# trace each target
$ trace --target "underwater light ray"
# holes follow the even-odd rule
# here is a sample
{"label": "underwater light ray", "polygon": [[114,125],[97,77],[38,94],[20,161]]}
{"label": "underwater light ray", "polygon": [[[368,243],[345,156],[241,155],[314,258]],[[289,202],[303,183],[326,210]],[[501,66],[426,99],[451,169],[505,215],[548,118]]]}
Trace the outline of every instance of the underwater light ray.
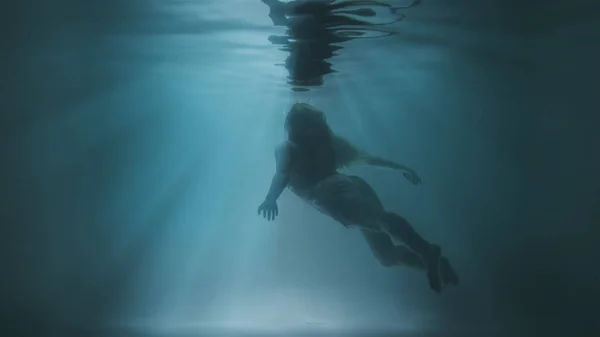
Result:
{"label": "underwater light ray", "polygon": [[[172,110],[170,102],[178,102],[173,95],[179,92],[168,92],[161,88],[159,94],[155,94],[152,86],[132,88],[134,96],[152,97],[144,100],[141,106],[129,109],[128,112],[148,117],[140,123],[131,125],[132,129],[119,140],[113,139],[115,150],[118,154],[120,166],[112,183],[116,187],[108,200],[110,212],[105,215],[106,223],[126,223],[127,225],[119,230],[119,235],[115,237],[112,243],[112,252],[117,256],[133,240],[139,240],[138,234],[145,229],[144,224],[150,220],[151,214],[164,201],[165,195],[173,194],[169,191],[188,170],[197,170],[202,173],[201,158],[195,158],[210,147],[208,142],[196,143],[198,137],[194,129],[201,124],[201,117],[185,114],[164,114],[165,109]],[[182,112],[190,108],[182,105]],[[193,146],[190,140],[194,140]]]}
{"label": "underwater light ray", "polygon": [[[219,134],[222,142],[213,142],[202,154],[206,166],[199,174],[203,175],[202,182],[195,185],[197,193],[191,192],[181,199],[187,206],[180,209],[172,217],[172,223],[156,249],[158,253],[147,259],[145,270],[139,272],[131,290],[136,295],[129,297],[129,308],[122,316],[134,319],[158,316],[165,318],[187,317],[195,313],[210,310],[210,301],[197,304],[208,293],[197,290],[200,283],[205,288],[213,289],[213,294],[227,293],[235,280],[228,276],[237,268],[232,263],[239,252],[225,252],[232,246],[236,246],[250,235],[251,227],[243,217],[255,217],[254,205],[248,210],[232,212],[231,207],[236,207],[248,190],[243,186],[254,180],[251,175],[256,166],[251,164],[264,155],[264,143],[274,135],[270,132],[262,132],[270,129],[271,113],[278,104],[276,100],[262,101],[266,94],[262,86],[251,86],[257,95],[249,94],[255,101],[242,103],[230,100],[232,112],[225,111],[205,116],[224,129]],[[226,255],[234,259],[219,266]],[[247,166],[244,174],[240,174],[240,165]],[[270,165],[272,154],[270,150],[266,155]],[[197,140],[189,139],[190,144],[196,144]],[[263,81],[256,75],[256,81]],[[145,310],[142,303],[148,303]],[[158,289],[159,294],[151,289]],[[226,236],[228,241],[222,242]]]}
{"label": "underwater light ray", "polygon": [[[188,207],[190,196],[197,195],[197,187],[206,184],[209,178],[198,176],[198,168],[204,164],[205,156],[199,153],[191,163],[177,174],[176,180],[161,198],[160,207],[147,215],[148,222],[143,226],[143,230],[137,234],[136,240],[129,242],[128,246],[124,246],[121,251],[114,251],[121,256],[128,256],[131,265],[142,262],[142,266],[135,271],[130,277],[131,281],[129,289],[127,293],[132,294],[124,303],[124,307],[131,311],[135,310],[145,296],[157,296],[155,292],[144,290],[151,283],[155,283],[157,275],[170,275],[171,277],[166,284],[162,284],[161,287],[167,287],[178,280],[174,278],[180,270],[179,265],[170,265],[174,270],[167,273],[164,264],[158,263],[169,249],[174,237],[178,239],[178,245],[183,246],[205,247],[201,243],[214,239],[210,234],[211,227],[196,226],[195,235],[181,236],[179,232],[189,230],[187,218],[182,222],[179,218],[183,209]],[[200,205],[205,204],[206,195],[201,194]],[[149,267],[153,265],[160,266],[161,270]],[[122,268],[127,269],[126,264],[122,262]],[[164,297],[164,293],[158,295]],[[128,312],[122,313],[127,316]]]}
{"label": "underwater light ray", "polygon": [[[44,276],[46,289],[52,289],[57,293],[81,293],[83,298],[90,295],[86,293],[87,285],[82,280],[88,280],[91,275],[98,275],[105,267],[101,264],[96,266],[89,263],[90,259],[99,258],[110,245],[111,224],[104,220],[112,215],[111,198],[114,193],[112,186],[120,179],[122,163],[119,157],[118,145],[128,139],[136,122],[146,124],[153,120],[153,114],[123,113],[114,104],[125,96],[121,91],[130,91],[132,83],[114,88],[106,97],[98,96],[90,102],[79,102],[73,106],[81,112],[57,115],[32,125],[15,145],[24,155],[24,164],[28,167],[21,172],[35,189],[35,196],[28,196],[28,204],[38,205],[38,209],[30,220],[36,224],[35,231],[28,236],[39,236],[43,247],[48,249],[31,253],[40,255],[39,261],[45,261],[41,267],[35,261],[32,266],[50,275]],[[69,301],[60,301],[65,306],[76,305],[77,300]],[[66,235],[56,231],[56,227],[65,228]],[[94,242],[88,242],[87,237],[95,237]],[[70,250],[79,251],[79,254],[69,254]]]}
{"label": "underwater light ray", "polygon": [[[263,193],[263,184],[253,177],[253,172],[264,172],[263,167],[249,163],[264,162],[271,164],[271,150],[265,156],[265,142],[271,143],[270,123],[278,105],[275,99],[253,105],[249,104],[251,114],[247,111],[234,117],[238,122],[230,124],[227,140],[219,145],[219,153],[224,154],[215,160],[214,168],[221,168],[213,173],[214,192],[212,196],[213,204],[205,219],[214,219],[213,233],[219,238],[226,237],[226,241],[218,243],[215,237],[204,236],[198,240],[211,242],[212,249],[208,252],[195,246],[188,253],[189,259],[182,267],[186,272],[172,299],[172,308],[167,317],[187,317],[191,311],[186,305],[194,295],[203,273],[197,263],[218,251],[225,249],[227,264],[220,274],[222,279],[216,292],[225,294],[236,288],[243,274],[247,273],[248,263],[240,263],[240,257],[252,258],[255,247],[261,247],[260,243],[264,241],[264,227],[258,222],[255,210]],[[267,96],[261,86],[253,86],[259,95],[249,95],[257,98]],[[240,174],[240,167],[244,167],[244,173]],[[223,118],[233,118],[224,114]],[[240,203],[249,207],[239,207]],[[216,202],[219,200],[227,200],[227,202]]]}
{"label": "underwater light ray", "polygon": [[[256,214],[256,209],[266,193],[274,166],[273,150],[275,146],[272,133],[269,129],[273,128],[273,119],[278,117],[276,102],[272,101],[265,109],[273,113],[257,115],[254,119],[255,127],[237,132],[238,138],[237,144],[244,141],[245,152],[239,152],[236,162],[247,163],[254,162],[255,164],[249,167],[246,175],[239,175],[238,166],[232,161],[229,167],[236,168],[229,173],[235,178],[231,183],[237,187],[228,198],[237,211],[231,212],[227,218],[227,222],[232,224],[232,234],[230,239],[235,241],[237,251],[233,266],[234,274],[232,287],[236,288],[243,285],[247,285],[252,274],[256,274],[256,268],[251,268],[252,265],[257,266],[257,260],[266,258],[269,254],[263,249],[268,246],[270,224]],[[261,137],[253,136],[257,131],[265,136]]]}
{"label": "underwater light ray", "polygon": [[[129,92],[133,82],[129,82],[125,85],[115,86],[111,91],[101,95],[95,96],[94,100],[81,102],[73,106],[72,111],[68,111],[61,115],[47,118],[40,119],[30,125],[17,143],[26,146],[35,146],[31,152],[37,154],[32,160],[36,161],[35,167],[42,165],[45,169],[44,175],[61,174],[67,168],[75,164],[77,160],[96,147],[108,142],[115,136],[133,130],[135,124],[151,120],[152,115],[147,113],[136,113],[135,109],[124,115],[119,107],[118,101],[122,98],[124,92]],[[34,139],[34,142],[24,143],[26,139]]]}
{"label": "underwater light ray", "polygon": [[[95,298],[109,290],[105,288],[118,281],[132,278],[142,262],[155,251],[155,243],[160,241],[160,237],[164,231],[162,228],[166,222],[176,211],[176,206],[186,193],[185,189],[189,186],[190,174],[181,175],[177,182],[163,198],[166,202],[161,203],[157,209],[148,217],[149,221],[144,227],[145,231],[138,233],[137,239],[130,242],[126,249],[112,251],[112,258],[108,258],[109,264],[95,264],[92,269],[87,266],[82,270],[76,270],[77,277],[70,282],[64,282],[64,291],[81,294],[68,303],[63,302],[63,305],[68,305],[74,308],[83,307],[90,302],[101,302],[102,299]],[[89,281],[85,283],[76,282],[83,271]],[[195,172],[197,165],[193,165],[187,172]],[[105,224],[110,226],[114,224]]]}

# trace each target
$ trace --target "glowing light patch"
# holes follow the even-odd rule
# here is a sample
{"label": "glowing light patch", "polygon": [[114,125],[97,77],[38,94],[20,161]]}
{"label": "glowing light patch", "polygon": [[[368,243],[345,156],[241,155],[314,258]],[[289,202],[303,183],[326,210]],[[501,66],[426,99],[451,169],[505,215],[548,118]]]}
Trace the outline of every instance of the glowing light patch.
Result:
{"label": "glowing light patch", "polygon": [[342,301],[325,298],[299,290],[289,289],[284,291],[264,291],[252,296],[243,296],[231,293],[227,298],[221,298],[219,303],[215,303],[212,312],[202,319],[185,321],[177,320],[151,319],[126,322],[125,326],[146,332],[159,333],[208,333],[212,334],[233,333],[289,333],[330,332],[334,333],[361,330],[394,331],[414,331],[420,327],[420,322],[414,320],[410,323],[403,320],[402,325],[379,322],[369,319],[370,314],[362,318],[350,313]]}

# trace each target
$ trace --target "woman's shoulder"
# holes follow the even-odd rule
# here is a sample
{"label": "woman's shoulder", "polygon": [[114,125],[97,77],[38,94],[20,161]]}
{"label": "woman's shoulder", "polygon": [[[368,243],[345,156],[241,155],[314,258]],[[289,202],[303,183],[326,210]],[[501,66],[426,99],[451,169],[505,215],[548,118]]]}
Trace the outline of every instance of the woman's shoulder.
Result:
{"label": "woman's shoulder", "polygon": [[278,157],[285,155],[289,156],[294,150],[297,146],[292,142],[288,140],[281,142],[275,149],[275,156]]}
{"label": "woman's shoulder", "polygon": [[293,142],[289,140],[286,140],[282,142],[275,148],[275,152],[292,150],[298,146]]}

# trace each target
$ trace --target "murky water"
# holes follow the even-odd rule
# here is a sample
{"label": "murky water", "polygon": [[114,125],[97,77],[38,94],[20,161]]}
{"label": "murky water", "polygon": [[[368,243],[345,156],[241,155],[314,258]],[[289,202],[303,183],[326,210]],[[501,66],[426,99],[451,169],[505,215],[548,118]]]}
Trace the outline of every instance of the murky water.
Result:
{"label": "murky water", "polygon": [[[506,334],[547,328],[575,336],[596,326],[594,309],[598,298],[597,242],[600,204],[598,110],[599,5],[590,1],[553,2],[387,1],[280,3],[265,0],[81,2],[64,0],[45,5],[22,1],[3,12],[6,37],[2,43],[1,146],[2,288],[3,327],[13,335],[48,335],[57,327],[67,327],[67,334],[183,335],[232,334],[339,334],[460,333]],[[299,99],[323,109],[333,130],[370,152],[415,168],[424,184],[413,187],[399,173],[358,166],[351,171],[371,183],[387,208],[408,218],[423,236],[441,245],[461,276],[461,284],[433,294],[423,273],[406,268],[385,268],[379,264],[358,232],[344,228],[285,191],[279,203],[280,215],[274,223],[255,215],[275,172],[273,149],[284,137],[284,113]]]}

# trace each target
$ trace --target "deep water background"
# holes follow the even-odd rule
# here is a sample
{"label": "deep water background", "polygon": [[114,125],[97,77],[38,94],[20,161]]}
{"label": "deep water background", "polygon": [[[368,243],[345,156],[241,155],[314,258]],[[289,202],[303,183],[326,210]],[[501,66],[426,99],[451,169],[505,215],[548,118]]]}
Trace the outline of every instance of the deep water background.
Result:
{"label": "deep water background", "polygon": [[[0,62],[0,262],[1,336],[40,336],[203,333],[234,326],[261,333],[277,327],[282,335],[314,325],[363,331],[479,331],[509,334],[542,332],[573,336],[593,336],[598,329],[600,202],[599,113],[600,5],[594,1],[427,1],[404,12],[407,19],[392,27],[398,34],[383,39],[351,41],[332,62],[338,73],[326,76],[324,85],[305,92],[291,92],[283,68],[274,66],[286,57],[266,40],[278,28],[271,25],[261,1],[22,1],[1,5],[0,18],[2,33]],[[282,137],[283,111],[296,100],[307,100],[325,111],[333,129],[372,152],[415,167],[425,184],[414,188],[395,173],[363,168],[353,169],[374,185],[386,207],[408,217],[425,236],[441,244],[461,275],[462,284],[437,295],[427,289],[424,276],[409,270],[380,268],[357,232],[341,228],[285,192],[280,203],[281,215],[274,224],[255,216],[274,170],[272,149]]]}

